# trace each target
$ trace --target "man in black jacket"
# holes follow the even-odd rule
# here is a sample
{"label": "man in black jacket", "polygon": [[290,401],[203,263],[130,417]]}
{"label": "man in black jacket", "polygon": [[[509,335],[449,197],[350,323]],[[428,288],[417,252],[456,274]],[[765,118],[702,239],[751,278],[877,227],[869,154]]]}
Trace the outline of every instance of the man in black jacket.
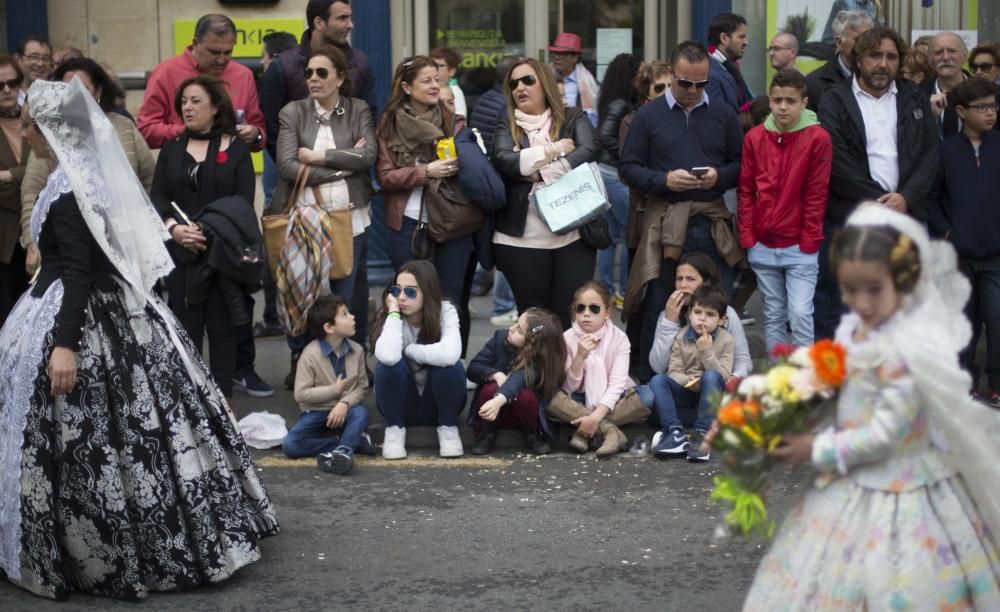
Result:
{"label": "man in black jacket", "polygon": [[857,37],[874,26],[871,16],[866,11],[860,10],[852,11],[841,11],[832,22],[832,26],[837,54],[833,59],[807,76],[807,108],[814,111],[818,110],[821,98],[828,90],[838,84],[851,79],[851,52]]}
{"label": "man in black jacket", "polygon": [[962,68],[968,57],[968,50],[962,38],[953,32],[941,32],[933,37],[930,46],[930,60],[936,77],[924,79],[919,87],[928,96],[939,127],[939,134],[942,139],[961,132],[961,122],[954,106],[948,99],[949,92],[969,77]]}
{"label": "man in black jacket", "polygon": [[829,268],[828,253],[830,240],[861,201],[875,200],[895,210],[907,213],[922,221],[928,218],[928,194],[934,185],[939,161],[939,141],[936,124],[927,98],[910,82],[897,79],[900,59],[907,49],[905,43],[895,31],[887,28],[874,28],[859,36],[852,50],[854,77],[829,90],[825,95],[819,109],[819,121],[830,134],[834,150],[829,199],[824,221],[824,243],[820,251],[820,270],[815,297],[815,333],[817,338],[832,338],[842,311],[837,281]]}

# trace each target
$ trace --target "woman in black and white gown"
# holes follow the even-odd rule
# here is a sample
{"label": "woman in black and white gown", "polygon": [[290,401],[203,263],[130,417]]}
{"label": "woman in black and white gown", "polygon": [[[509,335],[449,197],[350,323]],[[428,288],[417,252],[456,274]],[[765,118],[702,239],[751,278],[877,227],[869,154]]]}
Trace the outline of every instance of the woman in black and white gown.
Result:
{"label": "woman in black and white gown", "polygon": [[60,599],[77,590],[131,600],[144,598],[150,590],[176,590],[223,580],[260,557],[259,539],[279,531],[273,508],[223,396],[182,327],[150,289],[172,267],[162,223],[129,166],[111,125],[78,80],[68,84],[38,81],[30,88],[22,128],[40,151],[46,141],[60,162],[36,204],[30,227],[43,259],[38,279],[17,304],[0,333],[0,568],[11,581],[39,595]]}

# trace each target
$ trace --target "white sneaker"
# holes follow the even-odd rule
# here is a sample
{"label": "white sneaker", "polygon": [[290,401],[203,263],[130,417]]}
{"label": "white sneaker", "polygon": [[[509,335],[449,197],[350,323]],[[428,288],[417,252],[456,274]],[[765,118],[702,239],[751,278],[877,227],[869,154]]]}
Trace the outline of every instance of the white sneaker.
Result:
{"label": "white sneaker", "polygon": [[491,325],[497,327],[508,327],[517,323],[519,316],[516,306],[515,308],[503,313],[491,317],[490,320]]}
{"label": "white sneaker", "polygon": [[390,426],[385,428],[382,450],[382,457],[387,460],[391,460],[404,459],[407,455],[405,447],[406,433],[406,428],[395,426]]}
{"label": "white sneaker", "polygon": [[463,455],[464,451],[458,428],[455,426],[439,426],[437,429],[441,457],[459,457]]}
{"label": "white sneaker", "polygon": [[651,441],[650,448],[655,448],[659,443],[662,438],[663,433],[661,429],[654,434]]}

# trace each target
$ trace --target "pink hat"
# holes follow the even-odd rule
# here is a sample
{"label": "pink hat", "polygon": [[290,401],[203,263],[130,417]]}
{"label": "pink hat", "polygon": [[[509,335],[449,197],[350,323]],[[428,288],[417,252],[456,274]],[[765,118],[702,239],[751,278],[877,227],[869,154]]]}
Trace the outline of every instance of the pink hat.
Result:
{"label": "pink hat", "polygon": [[546,49],[553,52],[582,54],[581,37],[575,34],[566,32],[560,32],[557,36],[552,44]]}

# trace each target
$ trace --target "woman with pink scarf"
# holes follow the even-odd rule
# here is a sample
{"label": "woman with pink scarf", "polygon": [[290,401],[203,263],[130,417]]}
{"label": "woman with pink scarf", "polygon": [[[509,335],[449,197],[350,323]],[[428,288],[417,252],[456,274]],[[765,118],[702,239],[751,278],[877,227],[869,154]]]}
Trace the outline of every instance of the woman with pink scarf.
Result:
{"label": "woman with pink scarf", "polygon": [[636,391],[635,384],[628,376],[630,343],[625,333],[611,321],[612,299],[607,287],[601,281],[586,281],[575,293],[572,308],[573,326],[563,334],[567,347],[566,375],[562,391],[556,393],[546,409],[547,417],[574,426],[576,430],[568,445],[575,451],[582,453],[593,447],[599,459],[613,455],[627,448],[627,439],[618,426],[641,422],[651,413]]}
{"label": "woman with pink scarf", "polygon": [[597,251],[581,242],[578,230],[559,236],[550,231],[530,201],[530,194],[539,187],[553,183],[576,166],[596,160],[600,149],[592,124],[581,110],[564,108],[551,68],[531,57],[514,63],[505,80],[504,95],[507,102],[507,117],[501,120],[494,135],[494,163],[504,178],[507,191],[507,206],[496,212],[493,240],[497,267],[508,277],[519,312],[531,307],[543,308],[559,314],[565,328],[570,324],[569,309],[574,290],[592,277]]}

